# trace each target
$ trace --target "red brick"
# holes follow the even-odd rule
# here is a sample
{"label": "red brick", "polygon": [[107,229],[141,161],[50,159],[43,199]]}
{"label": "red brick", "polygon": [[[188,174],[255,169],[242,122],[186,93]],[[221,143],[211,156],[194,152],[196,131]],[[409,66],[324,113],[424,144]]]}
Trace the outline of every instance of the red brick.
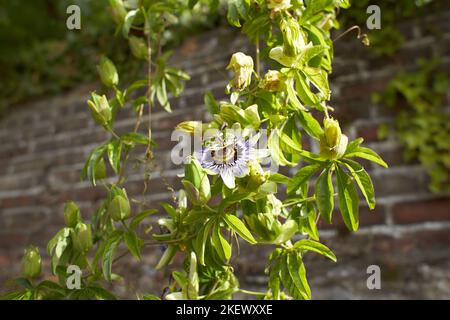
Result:
{"label": "red brick", "polygon": [[445,198],[433,200],[420,202],[412,202],[396,204],[393,209],[394,222],[400,224],[408,224],[421,222],[428,221],[441,221],[450,220],[450,199],[443,199]]}

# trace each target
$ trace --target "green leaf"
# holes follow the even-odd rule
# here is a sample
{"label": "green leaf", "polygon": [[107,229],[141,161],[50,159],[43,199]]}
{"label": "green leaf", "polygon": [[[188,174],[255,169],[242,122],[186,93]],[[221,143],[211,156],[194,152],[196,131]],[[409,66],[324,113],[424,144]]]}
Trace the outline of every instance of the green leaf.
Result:
{"label": "green leaf", "polygon": [[130,224],[130,228],[134,228],[135,227],[143,220],[147,217],[154,214],[158,212],[156,209],[151,209],[142,212],[138,214],[131,220]]}
{"label": "green leaf", "polygon": [[126,144],[134,146],[136,144],[148,145],[149,144],[149,140],[147,135],[142,134],[140,133],[130,132],[121,136],[121,141]]}
{"label": "green leaf", "polygon": [[348,154],[350,154],[356,151],[364,140],[362,139],[364,138],[358,138],[354,140],[350,142],[349,142],[345,152],[344,155],[345,157]]}
{"label": "green leaf", "polygon": [[290,178],[282,174],[278,173],[271,173],[269,177],[268,178],[269,181],[275,182],[279,184],[281,184],[288,185],[290,181]]}
{"label": "green leaf", "polygon": [[282,225],[280,234],[277,237],[274,241],[274,243],[279,244],[285,243],[287,241],[291,239],[294,234],[298,231],[298,227],[297,223],[293,220],[288,220]]}
{"label": "green leaf", "polygon": [[111,277],[112,265],[114,258],[115,252],[122,238],[122,234],[118,232],[112,235],[107,241],[105,247],[102,257],[102,267],[103,275],[106,280],[111,281]]}
{"label": "green leaf", "polygon": [[207,109],[211,114],[218,114],[220,110],[220,107],[216,100],[211,92],[207,92],[204,97],[204,102]]}
{"label": "green leaf", "polygon": [[107,152],[109,161],[111,166],[117,175],[120,171],[120,160],[122,148],[122,145],[120,141],[116,140],[113,141],[107,144]]}
{"label": "green leaf", "polygon": [[311,298],[311,294],[309,286],[306,279],[306,271],[303,263],[300,257],[295,253],[290,253],[284,255],[281,259],[281,266],[280,271],[281,279],[286,290],[294,299],[299,300],[308,300]]}
{"label": "green leaf", "polygon": [[197,237],[195,240],[195,245],[197,249],[197,254],[198,260],[201,265],[205,265],[205,252],[206,242],[210,239],[208,239],[212,226],[213,222],[212,220],[208,220],[201,228],[198,232]]}
{"label": "green leaf", "polygon": [[304,105],[309,106],[314,106],[318,105],[320,101],[319,100],[315,94],[311,92],[311,90],[308,84],[307,84],[305,76],[301,72],[297,72],[295,73],[296,87],[296,92],[302,101]]}
{"label": "green leaf", "polygon": [[256,244],[257,242],[256,241],[250,232],[242,221],[237,217],[231,214],[225,214],[224,213],[223,218],[226,223],[231,229],[237,233],[245,240],[251,244]]}
{"label": "green leaf", "polygon": [[317,89],[321,91],[325,100],[329,100],[330,98],[330,92],[328,80],[328,75],[326,71],[322,69],[318,68],[309,67],[305,67],[301,70],[311,82],[315,85]]}
{"label": "green leaf", "polygon": [[145,300],[161,300],[161,298],[157,296],[150,294],[146,294],[142,296],[142,299]]}
{"label": "green leaf", "polygon": [[349,170],[359,187],[370,209],[374,209],[376,202],[375,197],[375,193],[372,181],[369,175],[362,166],[358,163],[354,161],[347,159],[341,160],[346,166]]}
{"label": "green leaf", "polygon": [[301,111],[307,110],[305,108],[298,99],[296,94],[293,88],[291,83],[289,83],[286,88],[287,88],[288,97],[290,102],[292,103],[296,110]]}
{"label": "green leaf", "polygon": [[357,147],[355,151],[347,153],[344,156],[349,158],[353,157],[357,157],[365,159],[371,161],[380,165],[386,168],[389,166],[381,159],[381,158],[377,153],[372,150],[368,148],[362,147]]}
{"label": "green leaf", "polygon": [[334,207],[334,191],[332,181],[331,166],[330,168],[325,169],[318,178],[316,184],[315,190],[316,194],[316,200],[317,206],[321,215],[327,223],[331,223],[332,214]]}
{"label": "green leaf", "polygon": [[160,260],[155,268],[156,269],[158,270],[170,264],[172,261],[177,251],[177,246],[171,244],[170,243],[162,256]]}
{"label": "green leaf", "polygon": [[230,259],[232,253],[230,244],[224,238],[221,233],[219,224],[216,224],[214,229],[212,233],[212,238],[211,238],[213,246],[214,246],[218,254],[221,258],[222,260],[227,261]]}
{"label": "green leaf", "polygon": [[356,189],[349,176],[338,166],[336,166],[337,183],[338,191],[338,196],[339,208],[345,224],[349,230],[354,231],[358,230],[359,218],[359,198]]}
{"label": "green leaf", "polygon": [[318,140],[320,140],[320,138],[323,134],[323,130],[317,120],[308,112],[304,111],[301,111],[297,113],[297,117],[303,129],[312,137]]}
{"label": "green leaf", "polygon": [[307,182],[310,178],[318,169],[322,167],[322,165],[320,164],[312,164],[314,165],[310,165],[303,167],[292,177],[287,186],[287,192],[288,194],[292,194],[296,192],[303,184]]}
{"label": "green leaf", "polygon": [[103,144],[92,151],[85,164],[82,171],[81,175],[83,179],[87,179],[91,181],[92,185],[96,186],[96,174],[97,166],[99,162],[103,157],[105,153],[107,148],[107,144]]}
{"label": "green leaf", "polygon": [[198,296],[199,286],[199,279],[197,271],[197,260],[196,256],[194,252],[191,252],[189,274],[186,292],[187,294],[187,298],[193,300],[197,300]]}
{"label": "green leaf", "polygon": [[313,251],[323,255],[328,258],[335,262],[337,261],[336,257],[332,251],[326,246],[316,241],[305,239],[303,239],[296,242],[293,247],[294,249],[298,249],[304,251]]}
{"label": "green leaf", "polygon": [[140,243],[141,241],[133,230],[130,230],[124,234],[124,239],[127,246],[129,250],[136,259],[139,260],[141,259],[140,249],[141,245]]}
{"label": "green leaf", "polygon": [[228,21],[231,25],[239,28],[241,25],[239,21],[239,13],[238,9],[237,4],[236,5],[237,0],[232,0],[228,1],[228,6],[227,19]]}

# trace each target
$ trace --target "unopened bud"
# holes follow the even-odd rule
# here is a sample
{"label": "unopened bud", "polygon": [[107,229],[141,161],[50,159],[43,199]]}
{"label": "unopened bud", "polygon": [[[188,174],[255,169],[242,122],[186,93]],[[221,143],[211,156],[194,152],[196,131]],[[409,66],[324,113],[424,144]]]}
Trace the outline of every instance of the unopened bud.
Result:
{"label": "unopened bud", "polygon": [[295,19],[290,18],[290,19],[286,18],[281,20],[280,27],[283,38],[283,51],[285,55],[293,57],[297,56],[300,52],[305,46],[305,41],[301,32],[300,27],[298,23]]}
{"label": "unopened bud", "polygon": [[81,219],[80,215],[80,211],[77,205],[72,201],[65,203],[64,210],[64,219],[66,226],[70,228],[74,228],[78,223]]}
{"label": "unopened bud", "polygon": [[246,55],[241,52],[236,52],[238,53],[233,54],[231,58],[230,62],[227,68],[233,70],[235,74],[233,81],[233,85],[236,89],[240,91],[244,89],[249,86],[251,82],[251,78],[253,70],[253,61],[252,57]]}
{"label": "unopened bud", "polygon": [[104,127],[108,127],[110,122],[112,118],[111,108],[105,95],[100,96],[95,93],[92,93],[92,100],[88,100],[88,105],[91,111],[93,117],[96,122],[100,125]]}
{"label": "unopened bud", "polygon": [[75,229],[74,237],[73,239],[75,248],[81,252],[85,254],[86,253],[92,248],[93,243],[91,226],[81,222],[79,223],[78,223]]}
{"label": "unopened bud", "polygon": [[116,68],[112,62],[112,61],[105,57],[103,57],[97,67],[98,72],[101,79],[104,85],[108,87],[112,87],[118,84],[119,80],[118,74]]}
{"label": "unopened bud", "polygon": [[324,157],[328,159],[336,159],[341,157],[345,152],[348,143],[348,139],[346,135],[342,134],[338,121],[333,119],[324,119],[324,133],[320,140],[320,154]]}
{"label": "unopened bud", "polygon": [[278,92],[286,90],[286,78],[283,74],[278,71],[274,70],[269,70],[265,75],[263,80],[262,81],[260,86],[265,90],[271,92]]}
{"label": "unopened bud", "polygon": [[35,278],[40,275],[41,269],[41,258],[38,247],[30,246],[24,252],[24,254],[22,262],[22,272],[23,276],[29,279]]}
{"label": "unopened bud", "polygon": [[256,189],[264,183],[265,183],[267,179],[263,170],[261,166],[257,161],[253,160],[248,162],[249,170],[249,177],[248,182],[246,188],[250,190],[254,190]]}
{"label": "unopened bud", "polygon": [[130,48],[132,53],[136,58],[144,60],[147,59],[148,55],[148,50],[147,46],[145,42],[142,38],[139,38],[134,36],[130,36],[129,41]]}
{"label": "unopened bud", "polygon": [[128,198],[125,196],[119,195],[115,195],[108,207],[108,212],[111,218],[115,221],[120,221],[125,219],[129,217],[131,212],[130,204]]}

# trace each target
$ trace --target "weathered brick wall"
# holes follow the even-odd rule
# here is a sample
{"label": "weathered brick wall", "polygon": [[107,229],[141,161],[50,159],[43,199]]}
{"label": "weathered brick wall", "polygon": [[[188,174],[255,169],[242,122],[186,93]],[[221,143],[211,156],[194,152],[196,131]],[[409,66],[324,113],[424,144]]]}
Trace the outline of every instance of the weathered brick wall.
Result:
{"label": "weathered brick wall", "polygon": [[[345,125],[345,132],[352,138],[363,136],[368,145],[378,151],[391,166],[387,170],[368,164],[377,192],[377,209],[370,213],[364,205],[361,209],[361,229],[354,235],[348,234],[335,214],[336,227],[322,226],[323,240],[336,252],[339,262],[334,264],[312,254],[308,257],[307,268],[315,298],[450,298],[450,199],[429,193],[427,189],[428,178],[418,163],[407,164],[402,161],[401,147],[393,137],[379,142],[376,132],[379,124],[392,122],[392,114],[381,104],[371,103],[370,94],[382,88],[400,69],[411,69],[419,56],[441,56],[444,71],[450,74],[450,11],[429,15],[426,19],[406,22],[400,25],[407,35],[407,41],[401,51],[391,58],[376,58],[357,41],[347,38],[336,43],[334,70],[331,80],[336,115]],[[102,187],[94,188],[79,178],[84,161],[94,146],[109,138],[92,120],[85,102],[95,85],[88,85],[61,96],[45,99],[15,108],[8,116],[0,121],[0,285],[4,284],[6,279],[18,275],[22,250],[28,244],[40,245],[45,256],[45,244],[63,223],[63,202],[74,199],[80,206],[84,217],[88,219],[104,195]],[[157,110],[153,116],[154,137],[159,145],[155,160],[156,166],[150,179],[148,191],[142,197],[143,181],[143,170],[130,166],[127,188],[131,196],[157,206],[160,201],[170,199],[167,186],[180,187],[176,175],[181,169],[170,162],[170,149],[177,143],[170,141],[172,130],[182,120],[207,120],[203,104],[203,94],[210,89],[217,98],[225,98],[224,89],[230,77],[225,71],[230,55],[238,50],[253,54],[253,49],[247,46],[245,38],[238,34],[220,29],[187,40],[177,52],[175,61],[192,76],[182,97],[173,101],[173,114]],[[167,275],[152,268],[160,255],[160,249],[148,248],[141,264],[126,258],[118,264],[118,272],[127,275],[128,282],[121,282],[117,290],[121,296],[133,297],[133,289],[140,292],[161,291],[167,279]],[[237,271],[244,287],[259,288],[265,280],[263,270],[267,251],[244,246],[242,256],[238,261]],[[372,264],[380,265],[382,272],[382,290],[369,291],[366,287],[366,267]],[[125,112],[116,123],[118,133],[131,130],[134,124],[132,112]],[[136,161],[142,154],[136,153]]]}

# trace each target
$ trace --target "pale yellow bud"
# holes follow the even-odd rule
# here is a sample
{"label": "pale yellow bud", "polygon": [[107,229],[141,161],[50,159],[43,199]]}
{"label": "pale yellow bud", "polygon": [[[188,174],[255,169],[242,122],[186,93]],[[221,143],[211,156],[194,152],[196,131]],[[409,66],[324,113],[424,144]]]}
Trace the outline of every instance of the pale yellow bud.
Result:
{"label": "pale yellow bud", "polygon": [[252,57],[246,55],[241,52],[236,52],[238,53],[233,54],[231,58],[230,62],[227,68],[233,70],[235,74],[233,81],[233,86],[239,91],[244,89],[249,86],[251,82],[251,78],[253,70],[253,66],[254,66]]}
{"label": "pale yellow bud", "polygon": [[263,80],[260,85],[261,88],[270,92],[275,92],[284,91],[286,88],[286,78],[283,74],[278,71],[274,70],[269,70],[265,75]]}
{"label": "pale yellow bud", "polygon": [[324,133],[320,140],[320,154],[324,157],[331,160],[339,158],[344,154],[348,143],[348,137],[342,133],[338,121],[333,119],[324,119]]}

